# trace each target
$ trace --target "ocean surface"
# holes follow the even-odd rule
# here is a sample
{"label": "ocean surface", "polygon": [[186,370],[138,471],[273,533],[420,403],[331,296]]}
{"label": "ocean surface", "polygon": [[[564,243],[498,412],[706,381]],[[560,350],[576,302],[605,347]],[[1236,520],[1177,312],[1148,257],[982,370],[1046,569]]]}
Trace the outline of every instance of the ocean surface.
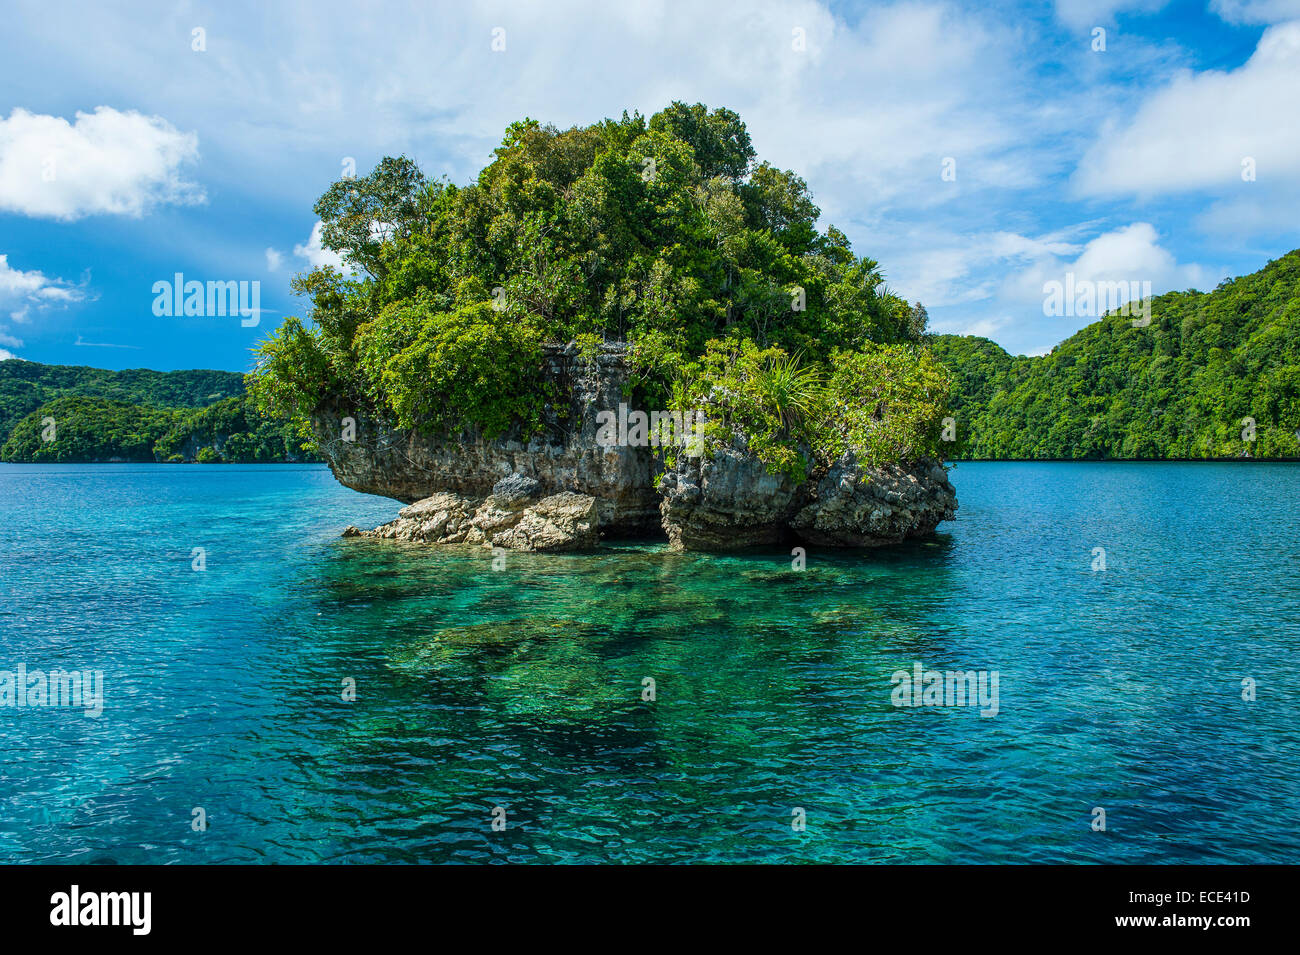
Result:
{"label": "ocean surface", "polygon": [[[394,517],[400,504],[342,489],[322,466],[0,465],[0,697],[0,793],[0,863],[541,862],[1205,863],[1300,862],[1300,466],[1257,464],[979,464],[956,466],[960,515],[928,541],[858,553],[808,547],[803,571],[785,549],[736,557],[672,553],[660,544],[621,544],[583,555],[509,555],[497,570],[490,554],[339,538],[345,524],[372,526]],[[894,706],[894,674],[924,671],[998,673],[997,715],[975,706]],[[18,670],[102,672],[103,706],[16,705]]]}

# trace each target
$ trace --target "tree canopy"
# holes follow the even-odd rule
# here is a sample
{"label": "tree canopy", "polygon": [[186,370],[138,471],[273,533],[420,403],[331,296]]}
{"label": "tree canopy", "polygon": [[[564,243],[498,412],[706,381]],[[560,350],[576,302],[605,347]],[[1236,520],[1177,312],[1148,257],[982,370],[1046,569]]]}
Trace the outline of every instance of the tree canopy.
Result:
{"label": "tree canopy", "polygon": [[[537,421],[541,346],[549,342],[604,340],[630,343],[637,384],[648,399],[664,401],[684,376],[696,380],[705,354],[741,356],[750,348],[792,357],[829,373],[835,355],[921,341],[925,313],[888,291],[877,261],[856,255],[839,229],[818,230],[820,212],[803,178],[758,160],[743,121],[731,110],[675,103],[647,119],[636,113],[564,131],[528,118],[510,125],[491,162],[466,186],[428,177],[407,157],[385,158],[370,174],[331,184],[317,204],[324,246],[342,255],[351,273],[323,267],[294,280],[312,306],[307,319],[289,318],[261,347],[252,387],[265,406],[304,421],[326,401],[378,415],[406,427],[452,435],[468,427],[492,434]],[[896,352],[898,362],[915,360],[916,349]]]}
{"label": "tree canopy", "polygon": [[936,355],[953,373],[952,415],[956,418],[958,440],[951,457],[1026,459],[1300,457],[1300,249],[1281,257],[1254,274],[1222,282],[1213,292],[1172,292],[1152,299],[1151,325],[1134,328],[1130,317],[1114,313],[1084,328],[1043,357],[1012,357],[988,339],[937,335],[932,345]]}
{"label": "tree canopy", "polygon": [[267,418],[245,394],[245,376],[237,372],[202,370],[163,372],[138,369],[115,371],[76,366],[58,366],[13,359],[0,361],[0,461],[68,463],[113,461],[152,462],[156,461],[271,462],[312,459],[296,429],[286,421]]}

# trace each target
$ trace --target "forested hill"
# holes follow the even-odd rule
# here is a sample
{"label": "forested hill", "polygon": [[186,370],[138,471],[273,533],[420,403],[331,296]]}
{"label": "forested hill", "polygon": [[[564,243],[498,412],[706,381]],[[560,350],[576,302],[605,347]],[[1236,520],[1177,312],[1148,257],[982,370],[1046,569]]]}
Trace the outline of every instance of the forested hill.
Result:
{"label": "forested hill", "polygon": [[46,402],[62,396],[92,397],[164,408],[198,408],[210,405],[224,398],[244,395],[244,376],[236,372],[209,370],[194,370],[163,372],[144,369],[113,371],[82,366],[50,365],[16,359],[0,361],[0,437],[1,444],[18,420],[36,410]]}
{"label": "forested hill", "polygon": [[957,443],[948,456],[959,459],[1133,459],[1300,456],[1300,253],[1299,249],[1271,262],[1258,272],[1221,283],[1213,292],[1172,292],[1153,299],[1150,325],[1134,328],[1130,317],[1112,314],[1084,328],[1043,357],[1011,356],[989,339],[947,335],[933,337],[933,351],[955,378],[950,412],[957,422]]}
{"label": "forested hill", "polygon": [[11,359],[0,362],[0,460],[15,462],[174,461],[276,461],[312,459],[303,452],[300,440],[286,423],[266,420],[245,396],[244,376],[237,372],[202,370],[163,372],[141,369],[115,371],[79,366],[61,366]]}

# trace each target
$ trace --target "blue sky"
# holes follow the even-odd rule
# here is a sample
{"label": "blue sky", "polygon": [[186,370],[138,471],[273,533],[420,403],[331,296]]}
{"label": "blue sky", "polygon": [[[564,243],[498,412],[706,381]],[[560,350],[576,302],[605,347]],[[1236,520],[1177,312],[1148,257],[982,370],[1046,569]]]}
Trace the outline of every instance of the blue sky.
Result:
{"label": "blue sky", "polygon": [[[933,330],[987,335],[1014,353],[1042,353],[1091,319],[1044,316],[1043,285],[1061,279],[1151,281],[1153,291],[1212,287],[1226,275],[1247,273],[1300,243],[1300,0],[1086,0],[1031,3],[628,2],[530,0],[490,3],[140,3],[126,13],[107,3],[9,2],[0,39],[0,356],[104,367],[248,369],[253,346],[285,315],[304,311],[288,288],[293,273],[330,259],[313,236],[312,204],[351,158],[362,174],[385,154],[410,154],[430,173],[466,183],[485,164],[508,122],[526,115],[565,127],[636,109],[648,115],[674,99],[729,106],[746,119],[759,156],[804,175],[829,223],[882,265],[891,288],[927,306]],[[246,328],[239,318],[155,316],[153,285],[180,272],[187,280],[260,282],[261,324]]]}

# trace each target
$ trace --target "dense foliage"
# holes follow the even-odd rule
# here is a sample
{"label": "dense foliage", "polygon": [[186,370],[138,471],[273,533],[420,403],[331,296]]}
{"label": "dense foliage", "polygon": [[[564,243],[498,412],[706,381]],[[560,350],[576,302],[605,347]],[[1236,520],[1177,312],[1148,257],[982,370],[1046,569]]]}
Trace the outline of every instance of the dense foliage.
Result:
{"label": "dense foliage", "polygon": [[[154,441],[171,426],[173,411],[135,405],[104,398],[73,396],[64,396],[55,399],[21,420],[13,430],[0,452],[4,461],[31,462],[90,462],[114,459],[137,462],[154,460],[152,449]],[[52,440],[45,440],[46,427],[52,422]]]}
{"label": "dense foliage", "polygon": [[170,372],[131,370],[118,372],[89,368],[47,365],[19,360],[0,361],[0,459],[8,462],[189,461],[275,462],[310,459],[296,430],[286,422],[268,419],[244,394],[244,375],[232,372],[199,370]]}
{"label": "dense foliage", "polygon": [[162,372],[140,369],[113,371],[80,366],[50,365],[16,359],[0,361],[0,444],[19,420],[40,408],[45,403],[64,395],[105,398],[127,403],[167,408],[202,407],[222,399],[245,394],[244,376],[235,372],[200,370]]}
{"label": "dense foliage", "polygon": [[[587,352],[601,341],[630,342],[641,399],[660,409],[674,392],[721,372],[719,355],[753,356],[762,368],[805,364],[815,378],[831,379],[836,359],[885,344],[921,341],[925,313],[887,291],[877,262],[854,255],[841,231],[816,229],[819,211],[801,177],[758,161],[743,122],[730,110],[675,103],[647,120],[638,114],[562,131],[529,119],[511,125],[493,160],[469,186],[430,180],[407,158],[386,158],[367,176],[335,182],[316,204],[324,246],[342,254],[352,272],[321,268],[294,281],[311,303],[310,323],[292,317],[263,344],[251,388],[267,408],[304,422],[321,406],[343,407],[448,436],[473,427],[489,434],[536,427],[544,400],[538,373],[543,343],[578,341]],[[772,408],[780,426],[766,436],[775,462],[788,465],[799,441],[797,421]],[[896,362],[917,362],[921,351],[905,349],[890,353]],[[920,456],[927,448],[897,445],[898,453]],[[753,370],[746,356],[732,371]]]}
{"label": "dense foliage", "polygon": [[[1154,299],[1151,325],[1134,329],[1129,316],[1111,315],[1083,329],[1044,357],[1012,356],[984,337],[933,336],[928,348],[906,342],[834,351],[823,361],[740,336],[720,335],[696,355],[663,330],[650,330],[634,340],[642,388],[658,407],[686,410],[708,405],[714,438],[735,423],[770,465],[803,475],[813,455],[829,459],[850,448],[872,462],[943,453],[945,457],[1030,459],[1300,457],[1300,254],[1299,250],[1277,259],[1260,272],[1224,283],[1212,293],[1171,293]],[[117,372],[10,360],[0,363],[0,458],[7,461],[177,460],[228,461],[311,460],[294,426],[266,418],[242,398],[242,376],[225,371]],[[435,322],[421,322],[426,291],[358,328],[357,359],[382,387],[392,415],[404,424],[454,428],[463,423],[456,409],[476,404],[478,419],[489,429],[534,419],[544,395],[534,362],[543,333],[535,325],[506,322],[486,303],[458,308]],[[262,375],[259,384],[309,412],[313,398],[277,375]],[[315,388],[331,379],[326,349],[313,346],[316,366]],[[322,336],[291,318],[278,339]],[[956,444],[940,441],[940,421],[949,412],[956,421]],[[584,353],[595,354],[601,335],[574,335]],[[42,419],[56,419],[57,439],[42,441]],[[1244,417],[1255,420],[1255,441],[1243,440]],[[398,350],[384,335],[410,343]]]}
{"label": "dense foliage", "polygon": [[735,430],[745,435],[747,446],[771,467],[803,480],[811,464],[831,461],[851,450],[860,461],[875,464],[941,455],[941,422],[951,387],[950,377],[926,349],[910,344],[868,345],[859,351],[832,353],[828,375],[820,367],[773,347],[761,350],[749,340],[738,344],[713,342],[699,361],[686,364],[669,403],[673,410],[706,409],[705,438],[725,442]]}
{"label": "dense foliage", "polygon": [[1153,299],[1151,325],[1133,328],[1131,318],[1113,314],[1086,327],[1043,357],[1012,357],[987,339],[938,336],[933,341],[934,354],[954,373],[952,413],[957,422],[957,444],[950,457],[1037,459],[1283,457],[1300,456],[1300,251],[1294,250],[1253,274],[1224,282],[1212,292],[1173,292]]}

